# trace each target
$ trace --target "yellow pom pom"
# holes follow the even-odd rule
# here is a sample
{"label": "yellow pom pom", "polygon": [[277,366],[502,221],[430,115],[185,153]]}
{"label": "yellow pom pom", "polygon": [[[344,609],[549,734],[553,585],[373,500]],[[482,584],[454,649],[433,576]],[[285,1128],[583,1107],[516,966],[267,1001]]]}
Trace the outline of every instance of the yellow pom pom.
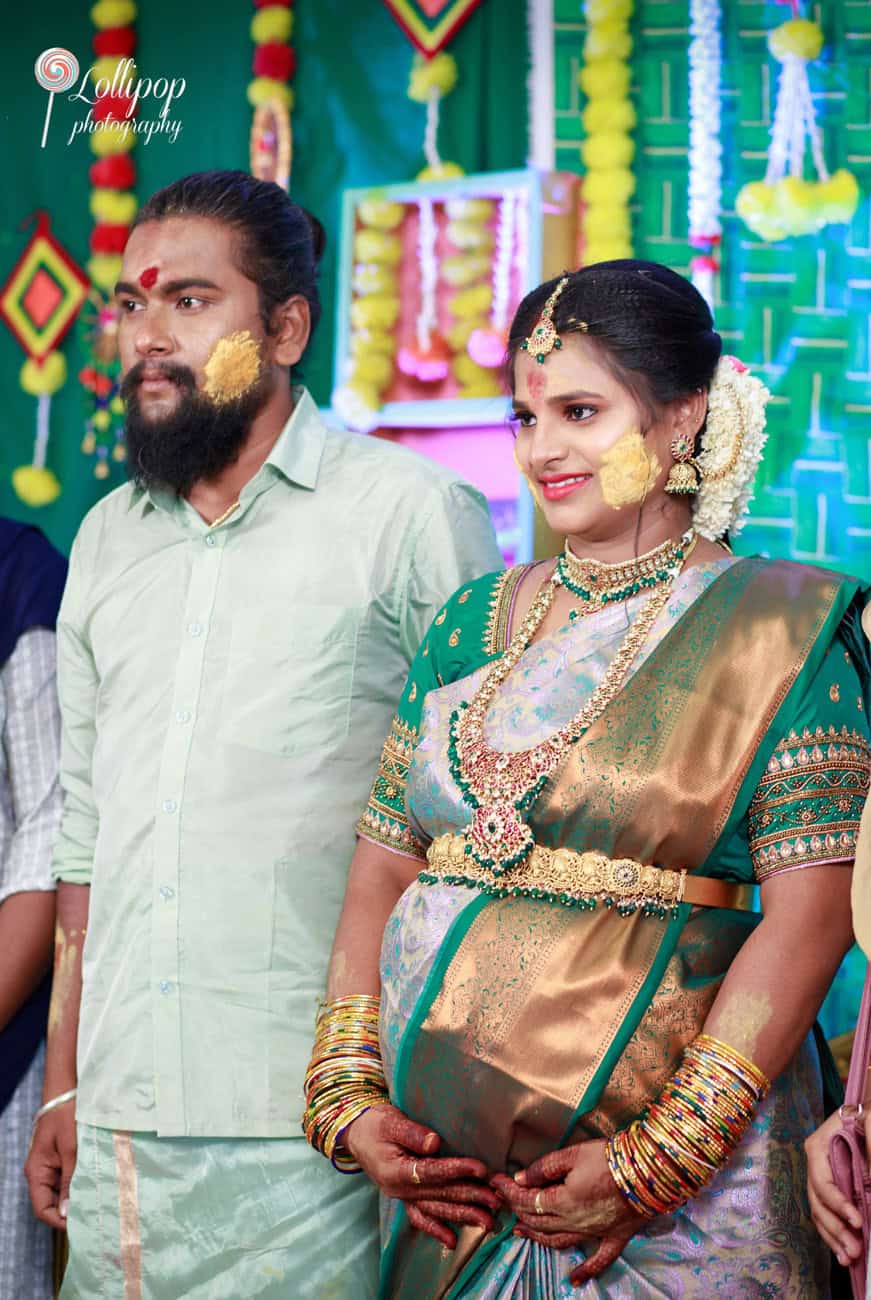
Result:
{"label": "yellow pom pom", "polygon": [[359,356],[371,352],[375,352],[393,357],[396,351],[396,338],[385,330],[373,329],[359,329],[352,332],[350,340],[350,349],[352,356]]}
{"label": "yellow pom pom", "polygon": [[445,337],[452,351],[457,352],[464,351],[473,332],[477,329],[486,329],[490,327],[489,319],[485,316],[476,316],[455,321],[447,331]]}
{"label": "yellow pom pom", "polygon": [[30,357],[23,365],[19,377],[21,388],[32,397],[51,396],[63,386],[67,377],[67,367],[64,355],[58,351],[52,351],[41,364]]}
{"label": "yellow pom pom", "polygon": [[108,478],[110,473],[110,468],[105,459],[101,458],[97,462],[94,469],[94,476],[100,480],[104,480]]}
{"label": "yellow pom pom", "polygon": [[579,73],[579,85],[589,99],[603,98],[613,100],[625,99],[628,95],[631,78],[631,69],[627,63],[615,60],[598,60],[584,66]]}
{"label": "yellow pom pom", "polygon": [[353,372],[355,378],[380,390],[387,386],[393,374],[394,366],[392,357],[376,352],[364,352],[357,355],[354,365]]}
{"label": "yellow pom pom", "polygon": [[25,465],[14,470],[12,476],[13,487],[19,499],[33,508],[39,508],[55,501],[61,492],[60,482],[51,470],[30,465]]}
{"label": "yellow pom pom", "polygon": [[628,135],[623,133],[602,131],[595,134],[584,140],[581,145],[581,155],[585,165],[590,171],[598,168],[611,169],[625,167],[633,160],[635,149],[634,140]]}
{"label": "yellow pom pom", "polygon": [[84,436],[82,441],[81,448],[82,453],[86,455],[92,455],[96,448],[96,437],[93,431],[89,430]]}
{"label": "yellow pom pom", "polygon": [[441,278],[449,285],[453,287],[463,287],[484,278],[489,278],[491,271],[491,263],[489,257],[483,254],[463,254],[446,257],[440,265]]}
{"label": "yellow pom pom", "polygon": [[104,433],[111,425],[111,416],[107,409],[100,409],[94,413],[93,422],[97,430]]}
{"label": "yellow pom pom", "polygon": [[360,263],[355,266],[353,273],[352,281],[354,292],[362,296],[374,294],[388,294],[396,288],[396,274],[392,269],[382,264],[372,263]]}
{"label": "yellow pom pom", "polygon": [[134,23],[137,16],[137,7],[133,0],[98,0],[98,3],[93,6],[90,11],[91,22],[100,30],[128,26]]}
{"label": "yellow pom pom", "polygon": [[624,23],[620,21],[613,22],[609,21],[595,24],[588,29],[583,51],[585,60],[627,60],[632,53],[632,38]]}
{"label": "yellow pom pom", "polygon": [[824,40],[823,32],[817,23],[807,19],[796,18],[786,22],[771,31],[768,38],[769,51],[780,61],[791,55],[806,61],[816,60],[822,49]]}
{"label": "yellow pom pom", "polygon": [[395,230],[401,223],[405,214],[405,206],[399,203],[378,199],[364,199],[357,205],[357,215],[361,224],[385,231]]}
{"label": "yellow pom pom", "polygon": [[840,169],[819,187],[821,206],[827,222],[838,223],[847,223],[853,219],[860,196],[858,184],[854,175],[846,169]]}
{"label": "yellow pom pom", "polygon": [[89,71],[95,86],[103,79],[111,83],[117,68],[123,63],[125,67],[124,86],[132,79],[136,79],[138,72],[136,65],[127,57],[116,55],[108,55],[97,59],[91,66]]}
{"label": "yellow pom pom", "polygon": [[479,252],[491,249],[494,242],[493,231],[477,222],[467,221],[449,221],[446,227],[447,238],[457,248]]}
{"label": "yellow pom pom", "polygon": [[116,283],[120,277],[122,259],[120,255],[112,254],[95,254],[87,261],[87,270],[93,284],[97,287],[107,292],[113,292]]}
{"label": "yellow pom pom", "polygon": [[395,325],[398,318],[400,304],[398,298],[383,296],[373,296],[355,300],[351,306],[350,313],[352,326],[356,329],[391,330]]}
{"label": "yellow pom pom", "polygon": [[293,28],[293,16],[289,8],[278,5],[270,5],[259,10],[253,18],[250,25],[250,32],[252,40],[258,44],[270,42],[285,42],[289,41]]}
{"label": "yellow pom pom", "polygon": [[598,24],[604,21],[620,21],[625,22],[632,16],[634,5],[634,0],[586,0],[584,7],[584,15],[589,25]]}
{"label": "yellow pom pom", "polygon": [[493,377],[493,371],[479,365],[466,353],[457,353],[452,362],[452,370],[455,377],[460,384],[467,385],[492,385]]}
{"label": "yellow pom pom", "polygon": [[89,146],[91,150],[97,157],[101,158],[120,153],[129,152],[136,145],[136,136],[128,121],[121,123],[112,123],[102,130],[95,130],[89,137]]}
{"label": "yellow pom pom", "polygon": [[285,106],[288,110],[292,110],[294,103],[294,93],[292,88],[285,83],[268,77],[256,77],[249,82],[247,88],[247,98],[250,104],[254,107],[262,106],[272,100],[276,100]]}
{"label": "yellow pom pom", "polygon": [[448,219],[467,220],[484,224],[492,217],[495,207],[494,202],[489,199],[477,197],[468,197],[466,198],[453,198],[446,200],[445,209]]}
{"label": "yellow pom pom", "polygon": [[460,384],[457,391],[457,397],[469,399],[503,397],[504,390],[499,383],[498,379],[493,376],[491,371],[491,376],[489,380],[483,378],[479,381],[468,384]]}
{"label": "yellow pom pom", "polygon": [[362,405],[374,411],[380,410],[381,404],[381,394],[374,385],[368,384],[361,378],[357,377],[356,373],[352,372],[346,387]]}
{"label": "yellow pom pom", "polygon": [[417,102],[426,103],[432,91],[436,91],[442,96],[449,94],[455,87],[458,75],[456,60],[447,51],[443,51],[428,60],[418,53],[414,55],[407,94],[409,98]]}
{"label": "yellow pom pom", "polygon": [[582,265],[589,265],[600,262],[632,257],[632,246],[630,241],[618,239],[599,239],[584,246],[582,261]]}
{"label": "yellow pom pom", "polygon": [[126,447],[122,442],[119,441],[115,443],[112,452],[112,459],[117,462],[125,462],[127,458]]}
{"label": "yellow pom pom", "polygon": [[582,182],[582,197],[585,202],[592,204],[601,202],[626,203],[635,191],[636,181],[634,174],[627,168],[604,169],[603,167],[585,175]]}
{"label": "yellow pom pom", "polygon": [[416,179],[420,181],[437,181],[457,179],[465,175],[464,169],[458,164],[451,162],[443,162],[435,166],[427,166],[418,173]]}
{"label": "yellow pom pom", "polygon": [[115,414],[120,415],[124,413],[125,408],[123,399],[119,396],[116,395],[110,402],[109,409]]}
{"label": "yellow pom pom", "polygon": [[394,266],[400,261],[402,253],[402,244],[399,236],[372,229],[362,229],[357,232],[354,239],[354,256],[358,261],[382,263],[388,266]]}
{"label": "yellow pom pom", "polygon": [[777,205],[777,192],[774,186],[761,181],[746,184],[736,195],[735,210],[751,231],[767,242],[774,242],[787,236],[788,229],[778,212]]}
{"label": "yellow pom pom", "polygon": [[113,189],[97,188],[92,191],[90,199],[90,210],[95,220],[115,224],[129,225],[133,220],[139,207],[134,194],[126,191],[122,192]]}
{"label": "yellow pom pom", "polygon": [[583,214],[583,228],[584,238],[589,242],[612,238],[629,239],[631,235],[631,219],[627,208],[617,203],[589,204]]}
{"label": "yellow pom pom", "polygon": [[634,106],[629,99],[596,99],[588,102],[581,114],[584,130],[587,135],[608,131],[625,132],[631,131],[637,124],[637,115]]}
{"label": "yellow pom pom", "polygon": [[786,176],[775,184],[775,210],[789,234],[800,235],[812,233],[822,228],[825,224],[817,184],[796,176]]}
{"label": "yellow pom pom", "polygon": [[449,309],[454,319],[464,319],[486,315],[491,307],[493,293],[491,285],[488,283],[471,286],[456,293],[450,298]]}

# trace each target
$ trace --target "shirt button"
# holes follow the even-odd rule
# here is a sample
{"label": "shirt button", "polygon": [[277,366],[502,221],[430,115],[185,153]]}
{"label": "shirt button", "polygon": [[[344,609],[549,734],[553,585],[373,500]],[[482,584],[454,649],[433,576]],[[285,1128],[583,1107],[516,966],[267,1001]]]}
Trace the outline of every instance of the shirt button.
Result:
{"label": "shirt button", "polygon": [[172,982],[167,980],[162,980],[159,985],[159,989],[162,994],[166,995],[172,992],[173,988]]}
{"label": "shirt button", "polygon": [[211,548],[216,545],[216,538],[212,534],[208,534],[205,539],[206,546]]}
{"label": "shirt button", "polygon": [[191,719],[191,713],[186,710],[180,710],[175,714],[175,719],[178,724],[187,724]]}
{"label": "shirt button", "polygon": [[169,814],[175,813],[177,809],[177,803],[173,800],[170,799],[165,801],[162,806],[164,811]]}
{"label": "shirt button", "polygon": [[160,886],[159,893],[164,900],[171,900],[174,896],[174,890],[170,887],[166,885]]}
{"label": "shirt button", "polygon": [[188,625],[188,632],[191,637],[199,637],[202,633],[203,629],[201,623],[194,622]]}

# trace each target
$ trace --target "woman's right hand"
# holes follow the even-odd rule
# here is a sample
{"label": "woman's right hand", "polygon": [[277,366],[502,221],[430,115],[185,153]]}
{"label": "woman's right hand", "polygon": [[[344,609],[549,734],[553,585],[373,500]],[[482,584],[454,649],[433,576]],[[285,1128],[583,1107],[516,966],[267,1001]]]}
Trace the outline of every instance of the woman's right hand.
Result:
{"label": "woman's right hand", "polygon": [[[859,1258],[864,1247],[862,1239],[862,1219],[858,1211],[838,1188],[834,1181],[829,1160],[829,1147],[832,1135],[841,1128],[841,1118],[836,1110],[804,1143],[808,1169],[808,1191],[811,1213],[818,1232],[843,1266]],[[866,1144],[871,1138],[871,1125],[866,1119]]]}
{"label": "woman's right hand", "polygon": [[388,1196],[404,1201],[411,1226],[430,1235],[450,1250],[456,1247],[456,1236],[448,1224],[469,1224],[491,1231],[494,1217],[501,1204],[501,1198],[485,1183],[490,1174],[482,1161],[473,1158],[437,1157],[441,1139],[434,1131],[412,1121],[391,1105],[380,1105],[372,1108],[351,1123],[342,1135],[342,1142],[373,1182]]}

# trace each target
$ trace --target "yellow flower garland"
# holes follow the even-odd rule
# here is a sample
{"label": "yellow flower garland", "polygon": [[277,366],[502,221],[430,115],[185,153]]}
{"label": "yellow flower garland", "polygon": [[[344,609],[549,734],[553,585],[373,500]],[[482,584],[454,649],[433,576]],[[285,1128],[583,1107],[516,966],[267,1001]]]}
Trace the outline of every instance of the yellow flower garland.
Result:
{"label": "yellow flower garland", "polygon": [[634,6],[633,0],[586,0],[584,7],[587,26],[579,84],[588,101],[581,115],[586,136],[580,148],[585,170],[582,194],[585,205],[581,221],[584,264],[632,256],[631,219],[628,205],[636,183],[630,167],[635,155],[635,143],[630,133],[636,124],[635,108],[629,98],[632,39],[629,26]]}

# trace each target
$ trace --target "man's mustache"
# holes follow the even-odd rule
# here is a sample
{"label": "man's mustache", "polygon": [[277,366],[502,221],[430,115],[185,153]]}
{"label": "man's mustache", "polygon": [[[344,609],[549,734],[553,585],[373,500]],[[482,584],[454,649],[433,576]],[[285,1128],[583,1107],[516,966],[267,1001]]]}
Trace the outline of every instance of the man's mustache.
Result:
{"label": "man's mustache", "polygon": [[191,392],[196,392],[196,381],[194,373],[189,367],[166,361],[147,361],[143,360],[135,364],[124,376],[120,388],[121,397],[126,400],[133,394],[143,380],[146,371],[159,373],[166,379]]}

